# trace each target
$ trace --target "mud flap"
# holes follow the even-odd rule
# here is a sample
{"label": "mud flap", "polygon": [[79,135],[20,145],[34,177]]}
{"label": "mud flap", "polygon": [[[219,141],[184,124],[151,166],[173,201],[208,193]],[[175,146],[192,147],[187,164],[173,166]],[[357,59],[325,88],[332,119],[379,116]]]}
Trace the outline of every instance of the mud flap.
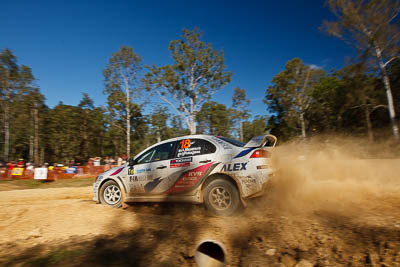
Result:
{"label": "mud flap", "polygon": [[241,195],[240,198],[240,199],[243,206],[245,209],[247,207],[247,203],[246,202],[244,199],[244,197],[243,199]]}

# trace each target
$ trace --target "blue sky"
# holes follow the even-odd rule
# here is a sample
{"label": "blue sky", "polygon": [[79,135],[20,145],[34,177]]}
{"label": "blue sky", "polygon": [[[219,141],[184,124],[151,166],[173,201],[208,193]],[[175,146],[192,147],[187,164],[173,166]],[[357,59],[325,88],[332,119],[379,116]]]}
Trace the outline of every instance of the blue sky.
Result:
{"label": "blue sky", "polygon": [[[19,63],[31,67],[41,91],[46,97],[46,104],[52,107],[62,100],[66,104],[77,105],[82,97],[82,91],[88,93],[97,106],[106,105],[106,96],[102,95],[103,81],[102,71],[111,55],[118,50],[121,45],[129,45],[142,57],[145,64],[165,65],[172,62],[168,49],[169,41],[178,38],[183,28],[191,29],[196,26],[204,32],[203,40],[212,43],[214,48],[224,50],[227,68],[234,73],[231,83],[214,95],[213,100],[230,106],[234,87],[239,86],[247,90],[247,95],[251,100],[251,111],[253,116],[267,114],[266,106],[262,101],[266,89],[273,77],[283,69],[287,61],[297,56],[307,64],[313,64],[321,67],[328,71],[333,68],[340,68],[346,63],[346,59],[353,56],[353,50],[337,39],[327,36],[318,29],[324,19],[335,19],[323,2],[317,0],[301,1],[296,0],[286,1],[188,1],[103,1],[99,0],[85,1],[34,1],[2,0],[0,4],[2,27],[0,27],[0,50],[9,47],[18,58]],[[155,96],[152,103],[161,102]]]}

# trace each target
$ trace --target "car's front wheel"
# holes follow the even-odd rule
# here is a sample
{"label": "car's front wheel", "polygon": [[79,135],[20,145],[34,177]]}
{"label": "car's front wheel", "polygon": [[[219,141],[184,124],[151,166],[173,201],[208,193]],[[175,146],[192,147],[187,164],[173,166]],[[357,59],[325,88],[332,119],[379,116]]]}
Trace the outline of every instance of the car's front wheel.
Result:
{"label": "car's front wheel", "polygon": [[220,178],[210,182],[206,187],[204,193],[204,202],[208,210],[212,212],[217,215],[229,216],[236,212],[241,206],[240,200],[240,196],[236,186],[229,181],[225,179]]}
{"label": "car's front wheel", "polygon": [[123,197],[122,192],[119,186],[115,181],[109,180],[102,185],[100,192],[100,202],[103,204],[109,205],[114,207],[118,207],[122,206]]}

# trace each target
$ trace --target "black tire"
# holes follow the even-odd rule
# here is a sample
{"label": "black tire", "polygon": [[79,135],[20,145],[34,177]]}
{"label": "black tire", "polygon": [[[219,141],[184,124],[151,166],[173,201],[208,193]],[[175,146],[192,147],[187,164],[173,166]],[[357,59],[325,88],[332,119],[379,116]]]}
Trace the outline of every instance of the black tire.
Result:
{"label": "black tire", "polygon": [[241,205],[239,193],[235,185],[225,179],[219,178],[210,182],[206,187],[204,193],[204,202],[207,209],[213,213],[217,215],[225,216],[229,216],[233,214],[240,209]]}
{"label": "black tire", "polygon": [[121,189],[118,184],[114,181],[112,180],[108,180],[110,181],[107,181],[101,186],[99,198],[101,203],[107,205],[117,208],[122,206],[123,198],[123,194]]}

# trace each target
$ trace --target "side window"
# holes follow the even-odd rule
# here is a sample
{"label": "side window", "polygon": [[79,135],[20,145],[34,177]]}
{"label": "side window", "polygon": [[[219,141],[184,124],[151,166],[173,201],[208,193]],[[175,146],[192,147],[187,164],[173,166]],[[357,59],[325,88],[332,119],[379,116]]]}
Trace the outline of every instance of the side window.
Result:
{"label": "side window", "polygon": [[146,163],[157,161],[170,159],[174,151],[173,150],[175,142],[171,142],[163,144],[162,144],[151,149],[142,155],[137,159],[137,164]]}
{"label": "side window", "polygon": [[203,150],[204,148],[204,150],[202,154],[210,154],[216,152],[216,146],[211,143],[205,140],[202,140],[204,144]]}
{"label": "side window", "polygon": [[207,154],[213,153],[216,151],[216,147],[214,145],[207,141],[202,139],[183,139],[179,141],[178,142],[177,147],[176,158],[193,156]]}

